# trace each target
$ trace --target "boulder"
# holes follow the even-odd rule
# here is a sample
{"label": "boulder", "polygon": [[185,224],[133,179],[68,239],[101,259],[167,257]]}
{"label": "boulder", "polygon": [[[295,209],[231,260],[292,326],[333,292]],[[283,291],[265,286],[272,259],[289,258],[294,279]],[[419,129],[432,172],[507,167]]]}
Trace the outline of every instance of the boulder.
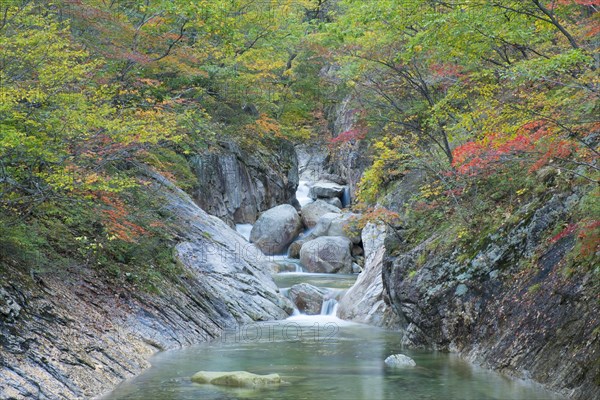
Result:
{"label": "boulder", "polygon": [[320,217],[328,213],[339,213],[340,209],[322,200],[319,199],[302,207],[302,221],[307,228],[313,228],[319,221]]}
{"label": "boulder", "polygon": [[340,209],[344,208],[343,207],[342,201],[338,198],[337,197],[333,198],[328,198],[322,199],[322,200],[331,205]]}
{"label": "boulder", "polygon": [[293,286],[289,289],[288,294],[289,299],[294,303],[300,312],[309,315],[316,315],[320,314],[324,298],[325,292],[320,289],[319,288],[306,283],[302,283]]}
{"label": "boulder", "polygon": [[335,197],[340,198],[344,195],[345,186],[340,185],[332,182],[318,181],[310,188],[309,195],[313,200],[325,198],[333,198]]}
{"label": "boulder", "polygon": [[396,368],[407,368],[416,367],[416,363],[413,359],[405,355],[401,354],[395,354],[386,358],[384,362],[388,366]]}
{"label": "boulder", "polygon": [[259,387],[263,387],[282,383],[281,377],[277,374],[259,375],[244,371],[219,372],[215,371],[199,371],[191,377],[192,382],[203,384],[211,384],[220,386],[237,387],[248,387],[252,388]]}
{"label": "boulder", "polygon": [[302,223],[296,210],[292,205],[285,204],[273,208],[263,213],[254,225],[250,235],[250,242],[255,244],[264,254],[272,255],[281,253],[302,230]]}
{"label": "boulder", "polygon": [[348,238],[343,237],[323,236],[307,242],[303,245],[300,251],[300,260],[308,272],[328,273],[350,273],[352,270],[352,259],[350,251],[352,244]]}
{"label": "boulder", "polygon": [[364,252],[363,248],[357,245],[354,245],[352,248],[352,257],[361,256],[365,253]]}
{"label": "boulder", "polygon": [[338,310],[338,316],[342,319],[373,325],[388,329],[397,329],[401,326],[400,319],[390,306],[390,302],[382,281],[382,264],[387,252],[384,243],[388,234],[387,226],[368,223],[362,231],[362,239],[366,260],[362,257],[355,257],[356,264],[353,264],[353,272],[358,268],[364,267],[353,286],[347,291],[339,303]]}
{"label": "boulder", "polygon": [[361,241],[361,230],[352,222],[361,216],[360,214],[348,213],[341,214],[339,213],[328,213],[322,215],[311,235],[315,237],[326,236],[343,236],[348,238],[355,244],[359,244]]}
{"label": "boulder", "polygon": [[297,259],[301,258],[300,257],[300,252],[301,248],[303,245],[308,240],[304,239],[300,239],[291,243],[289,246],[287,256],[288,254],[288,258]]}

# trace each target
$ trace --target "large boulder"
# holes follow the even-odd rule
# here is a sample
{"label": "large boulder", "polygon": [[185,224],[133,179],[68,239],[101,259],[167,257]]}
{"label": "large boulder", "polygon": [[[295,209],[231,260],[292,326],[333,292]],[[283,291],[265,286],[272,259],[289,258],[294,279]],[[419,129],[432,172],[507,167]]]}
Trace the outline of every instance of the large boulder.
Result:
{"label": "large boulder", "polygon": [[351,242],[348,238],[339,236],[323,236],[307,242],[303,245],[300,251],[300,260],[308,272],[328,273],[351,273],[352,269]]}
{"label": "large boulder", "polygon": [[236,387],[247,387],[254,388],[280,384],[282,382],[281,377],[277,374],[259,375],[244,371],[231,371],[227,372],[211,371],[199,371],[191,377],[192,382],[203,384],[209,384],[221,386]]}
{"label": "large boulder", "polygon": [[313,200],[327,198],[332,198],[336,197],[341,199],[346,188],[347,187],[334,183],[330,182],[318,181],[310,188],[309,195]]}
{"label": "large boulder", "polygon": [[348,238],[355,244],[361,243],[361,230],[355,225],[354,221],[360,217],[360,214],[348,213],[328,213],[322,215],[311,235],[315,237],[326,236],[343,236]]}
{"label": "large boulder", "polygon": [[401,354],[395,354],[388,357],[383,361],[388,366],[396,368],[411,368],[416,366],[415,361],[411,358],[405,355]]}
{"label": "large boulder", "polygon": [[315,201],[304,206],[301,211],[302,215],[302,221],[307,228],[312,228],[318,224],[320,217],[328,213],[338,213],[340,212],[339,208],[332,205],[322,200],[319,199]]}
{"label": "large boulder", "polygon": [[293,286],[289,289],[288,294],[289,299],[294,303],[300,312],[309,315],[319,315],[324,301],[325,292],[317,287],[306,283],[302,283]]}
{"label": "large boulder", "polygon": [[400,325],[400,319],[390,306],[390,302],[384,287],[382,277],[382,266],[386,251],[384,243],[389,232],[387,226],[368,223],[362,231],[362,239],[365,255],[364,269],[357,279],[355,283],[345,294],[338,304],[338,315],[341,319],[364,323],[389,329],[398,329]]}
{"label": "large boulder", "polygon": [[287,203],[273,208],[263,213],[254,225],[250,235],[250,242],[255,244],[263,253],[269,255],[281,253],[302,230],[302,222],[295,208]]}

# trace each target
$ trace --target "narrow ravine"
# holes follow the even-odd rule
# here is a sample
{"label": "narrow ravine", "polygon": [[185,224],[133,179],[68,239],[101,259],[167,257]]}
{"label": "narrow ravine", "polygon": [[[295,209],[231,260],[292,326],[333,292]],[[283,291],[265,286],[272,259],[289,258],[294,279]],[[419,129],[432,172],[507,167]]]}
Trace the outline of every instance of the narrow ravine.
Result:
{"label": "narrow ravine", "polygon": [[[509,379],[495,373],[474,366],[454,355],[431,351],[406,349],[402,346],[400,333],[363,324],[341,320],[336,314],[338,301],[355,282],[358,274],[333,274],[305,272],[300,260],[282,256],[270,256],[274,269],[273,277],[281,293],[289,297],[291,288],[296,285],[307,284],[319,289],[323,295],[320,311],[314,315],[309,315],[296,309],[287,319],[246,325],[227,331],[219,338],[210,342],[183,349],[159,353],[151,359],[152,367],[140,376],[122,384],[104,399],[146,399],[151,398],[190,399],[263,399],[267,398],[288,399],[396,399],[400,398],[423,399],[450,398],[475,399],[559,399],[555,395],[531,383]],[[211,371],[247,371],[257,374],[278,373],[286,383],[273,387],[260,389],[232,388],[192,383],[190,377],[200,370]],[[414,359],[418,367],[407,369],[391,369],[382,362],[388,355],[402,353]],[[237,225],[237,232],[248,239],[252,228],[250,224]],[[309,199],[302,184],[297,195],[304,206]]]}

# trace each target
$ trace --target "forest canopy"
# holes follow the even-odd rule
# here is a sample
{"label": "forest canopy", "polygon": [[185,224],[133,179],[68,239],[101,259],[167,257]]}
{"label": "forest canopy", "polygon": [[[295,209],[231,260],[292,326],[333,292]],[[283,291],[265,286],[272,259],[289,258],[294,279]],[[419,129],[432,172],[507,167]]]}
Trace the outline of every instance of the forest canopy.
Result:
{"label": "forest canopy", "polygon": [[[483,0],[461,1],[409,0],[141,0],[4,0],[0,7],[0,243],[0,258],[24,253],[25,262],[41,263],[27,254],[54,253],[51,258],[84,259],[86,263],[115,267],[144,256],[142,249],[169,243],[172,239],[141,191],[149,184],[140,169],[154,169],[187,190],[194,185],[187,158],[224,140],[276,150],[278,141],[327,141],[332,149],[366,142],[373,162],[364,175],[357,198],[364,204],[375,204],[391,182],[415,170],[425,171],[431,178],[418,194],[417,211],[426,213],[431,223],[455,215],[459,237],[469,231],[477,236],[482,214],[493,215],[497,224],[539,189],[544,176],[554,175],[562,187],[581,185],[587,187],[580,211],[567,229],[579,235],[582,257],[595,255],[600,231],[598,145],[600,122],[598,118],[600,0]],[[333,108],[345,99],[350,99],[355,117],[353,128],[334,137],[327,129]]]}

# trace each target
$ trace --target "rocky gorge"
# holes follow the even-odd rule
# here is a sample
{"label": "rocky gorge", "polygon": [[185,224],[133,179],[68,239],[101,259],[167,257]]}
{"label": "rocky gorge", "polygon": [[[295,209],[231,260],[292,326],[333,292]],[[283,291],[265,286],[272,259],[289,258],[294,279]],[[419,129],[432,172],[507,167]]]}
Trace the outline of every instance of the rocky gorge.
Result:
{"label": "rocky gorge", "polygon": [[[216,216],[204,212],[192,198],[157,173],[147,172],[179,227],[179,242],[173,251],[182,268],[178,281],[159,287],[160,293],[142,293],[127,287],[113,289],[90,271],[75,269],[67,276],[26,276],[14,270],[2,282],[2,377],[1,396],[8,398],[89,398],[112,389],[117,383],[140,373],[148,364],[147,358],[156,352],[210,340],[228,329],[257,321],[282,320],[294,312],[310,316],[328,315],[393,331],[404,348],[419,348],[458,353],[468,361],[515,377],[534,381],[575,400],[598,396],[598,305],[591,276],[582,276],[576,283],[564,281],[557,266],[573,242],[567,237],[546,248],[542,233],[565,215],[577,199],[577,192],[567,196],[555,195],[541,208],[523,207],[520,222],[513,227],[493,233],[478,252],[466,261],[454,248],[441,248],[435,236],[412,248],[403,239],[403,228],[370,222],[361,229],[356,223],[362,215],[339,207],[346,192],[343,178],[308,167],[310,160],[300,156],[300,181],[307,182],[308,198],[293,206],[297,199],[272,200],[276,206],[261,211],[254,209],[256,220],[246,241],[224,222],[249,222],[244,217],[236,221],[235,212],[224,217],[217,206],[210,208]],[[321,276],[349,276],[357,273],[348,289],[328,289],[299,282],[284,290],[274,285],[272,273],[284,271],[290,266]],[[517,267],[520,259],[540,251],[539,270],[524,271]],[[237,185],[216,186],[212,190],[226,190],[224,200],[236,197]],[[411,183],[400,184],[397,190],[410,190]],[[399,193],[393,198],[408,198],[407,193]],[[41,288],[41,294],[33,295],[34,288]],[[313,181],[306,180],[308,174],[318,178]]]}

